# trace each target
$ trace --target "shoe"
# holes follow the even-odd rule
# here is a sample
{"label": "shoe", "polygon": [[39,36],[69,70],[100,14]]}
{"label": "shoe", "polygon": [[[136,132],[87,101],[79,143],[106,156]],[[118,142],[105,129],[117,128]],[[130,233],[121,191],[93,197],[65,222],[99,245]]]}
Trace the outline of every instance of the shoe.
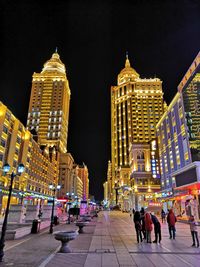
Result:
{"label": "shoe", "polygon": [[195,247],[195,244],[192,244],[192,247]]}
{"label": "shoe", "polygon": [[156,239],[155,241],[154,239],[153,243],[157,243]]}
{"label": "shoe", "polygon": [[169,239],[172,239],[172,237],[169,237]]}
{"label": "shoe", "polygon": [[198,249],[199,245],[199,243],[197,246]]}

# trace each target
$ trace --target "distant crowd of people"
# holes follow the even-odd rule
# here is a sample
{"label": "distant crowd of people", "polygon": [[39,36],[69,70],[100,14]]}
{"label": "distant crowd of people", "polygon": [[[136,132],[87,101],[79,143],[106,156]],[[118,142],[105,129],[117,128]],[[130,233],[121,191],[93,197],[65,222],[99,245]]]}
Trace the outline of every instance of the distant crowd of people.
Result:
{"label": "distant crowd of people", "polygon": [[[152,213],[146,211],[142,207],[140,211],[138,211],[132,210],[134,225],[135,223],[135,227],[137,239],[138,244],[139,243],[144,241],[142,240],[146,240],[146,243],[152,243],[151,236],[152,231],[154,225],[154,233],[155,237],[153,241],[153,243],[160,243],[162,238],[161,231],[161,224],[157,216]],[[162,223],[164,223],[167,219],[169,234],[169,238],[171,239],[175,239],[176,237],[176,229],[175,224],[176,226],[177,219],[173,211],[173,209],[168,210],[168,211],[167,215],[163,209],[162,208],[161,215],[160,213]],[[188,223],[189,222],[191,234],[193,242],[192,246],[200,247],[199,246],[199,242],[197,225],[198,225],[196,221],[195,220],[194,216],[190,216]]]}

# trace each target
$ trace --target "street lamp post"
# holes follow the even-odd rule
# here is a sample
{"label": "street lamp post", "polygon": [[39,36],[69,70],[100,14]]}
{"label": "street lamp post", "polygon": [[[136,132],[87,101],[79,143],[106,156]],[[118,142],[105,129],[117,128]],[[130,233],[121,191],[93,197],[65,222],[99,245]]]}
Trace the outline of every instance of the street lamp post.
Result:
{"label": "street lamp post", "polygon": [[115,187],[116,195],[116,206],[118,203],[118,189],[119,188]]}
{"label": "street lamp post", "polygon": [[61,187],[62,186],[58,185],[56,187],[51,184],[50,186],[49,184],[49,188],[53,191],[53,202],[52,206],[51,219],[50,227],[49,232],[51,235],[53,232],[54,217],[54,210],[55,202],[55,198],[56,188],[58,191]]}
{"label": "street lamp post", "polygon": [[68,192],[66,194],[68,202],[67,203],[67,207],[68,215],[67,224],[70,224],[70,207],[72,203],[71,203],[73,199],[74,195],[73,191],[72,193]]}
{"label": "street lamp post", "polygon": [[[7,221],[9,212],[10,200],[11,200],[12,190],[14,178],[17,175],[21,175],[21,172],[22,174],[24,170],[24,166],[23,164],[19,164],[17,169],[17,173],[12,172],[10,176],[11,177],[9,191],[6,210],[5,213],[5,215],[2,227],[1,237],[0,242],[0,262],[4,261],[3,260],[4,252],[3,250],[5,245],[5,237],[7,225]],[[3,170],[6,175],[8,173],[10,169],[10,165],[9,164],[5,164],[3,167]]]}
{"label": "street lamp post", "polygon": [[115,188],[114,186],[115,191],[116,201],[116,205],[118,205],[118,191],[120,187],[118,186],[118,182],[115,182]]}
{"label": "street lamp post", "polygon": [[70,202],[66,203],[68,204],[68,224],[70,224],[70,209],[71,203]]}

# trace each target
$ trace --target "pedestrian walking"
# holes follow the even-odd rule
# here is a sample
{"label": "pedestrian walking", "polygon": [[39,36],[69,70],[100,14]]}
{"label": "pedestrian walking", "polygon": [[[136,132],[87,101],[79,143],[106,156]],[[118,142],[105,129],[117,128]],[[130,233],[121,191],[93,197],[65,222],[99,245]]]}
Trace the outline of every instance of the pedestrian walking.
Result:
{"label": "pedestrian walking", "polygon": [[[198,232],[197,225],[198,225],[196,221],[195,220],[194,216],[190,216],[189,221],[191,233],[193,242],[192,246],[195,247],[197,245],[198,248],[199,246]],[[195,241],[196,238],[196,243]]]}
{"label": "pedestrian walking", "polygon": [[161,215],[162,223],[166,221],[166,215],[164,210],[162,208]]}
{"label": "pedestrian walking", "polygon": [[144,216],[145,225],[146,235],[146,239],[147,243],[151,243],[151,232],[153,228],[152,226],[152,222],[150,214],[146,212]]}
{"label": "pedestrian walking", "polygon": [[144,219],[145,213],[143,206],[140,211],[141,222],[142,226],[143,239],[146,239],[146,235],[145,224],[145,217]]}
{"label": "pedestrian walking", "polygon": [[137,241],[138,243],[143,241],[142,238],[142,231],[141,218],[140,213],[139,211],[135,211],[133,219],[135,226],[136,233],[137,239]]}
{"label": "pedestrian walking", "polygon": [[175,238],[175,233],[176,231],[175,224],[177,221],[176,217],[172,209],[170,209],[168,214],[167,216],[167,220],[169,232],[170,237],[168,238],[172,239],[172,236],[174,240]]}
{"label": "pedestrian walking", "polygon": [[153,243],[161,242],[161,225],[158,219],[155,215],[151,214],[151,218],[154,225],[155,241],[154,239]]}

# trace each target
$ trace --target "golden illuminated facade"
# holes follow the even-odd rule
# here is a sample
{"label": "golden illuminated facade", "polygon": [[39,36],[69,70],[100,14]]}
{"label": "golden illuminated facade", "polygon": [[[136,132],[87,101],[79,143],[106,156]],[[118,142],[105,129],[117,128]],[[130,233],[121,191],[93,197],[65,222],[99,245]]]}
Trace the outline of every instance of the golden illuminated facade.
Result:
{"label": "golden illuminated facade", "polygon": [[107,197],[108,202],[110,202],[112,198],[112,165],[111,161],[108,161],[107,175],[107,179],[106,183],[107,181],[107,186],[108,190]]}
{"label": "golden illuminated facade", "polygon": [[74,183],[74,190],[75,198],[77,195],[77,198],[81,200],[83,195],[83,183],[81,179],[77,176],[74,176],[74,181],[73,179]]}
{"label": "golden illuminated facade", "polygon": [[74,164],[72,172],[73,178],[73,188],[74,192],[73,190],[75,196],[80,200],[83,198],[83,183],[82,179],[78,176],[78,170],[79,168],[77,164]]}
{"label": "golden illuminated facade", "polygon": [[83,184],[83,194],[82,199],[84,200],[88,200],[89,196],[89,175],[87,166],[84,163],[83,165],[79,165],[78,170],[78,177],[82,180]]}
{"label": "golden illuminated facade", "polygon": [[131,66],[128,56],[126,56],[125,67],[118,76],[117,86],[111,86],[111,138],[112,142],[111,146],[112,160],[112,189],[117,184],[122,187],[125,186],[130,186],[130,173],[129,156],[131,145],[137,143],[147,143],[151,140],[156,138],[156,125],[164,111],[162,84],[161,80],[157,78],[143,79],[140,76]]}
{"label": "golden illuminated facade", "polygon": [[33,73],[32,85],[28,116],[27,123],[27,127],[31,132],[32,130],[36,131],[38,137],[38,141],[40,145],[47,145],[51,147],[55,146],[57,151],[62,153],[66,153],[67,149],[68,125],[69,114],[70,92],[69,84],[68,80],[66,76],[66,71],[65,66],[60,59],[59,53],[55,52],[52,56],[50,60],[45,63],[41,73]]}
{"label": "golden illuminated facade", "polygon": [[134,197],[132,199],[134,207],[139,210],[143,207],[148,206],[148,201],[152,198],[154,193],[160,189],[160,174],[159,163],[158,148],[156,140],[152,140],[151,142],[147,143],[133,143],[130,150],[130,158],[131,180],[131,186],[133,193]]}
{"label": "golden illuminated facade", "polygon": [[64,198],[66,195],[66,193],[70,194],[74,193],[73,184],[73,175],[72,171],[73,171],[74,160],[71,154],[69,153],[62,153],[61,155],[60,153],[59,164],[59,174],[60,172],[59,179],[59,184],[61,185],[61,189],[59,190],[58,195],[59,197]]}
{"label": "golden illuminated facade", "polygon": [[200,155],[196,155],[199,153],[200,149],[200,92],[200,51],[192,63],[192,64],[184,76],[184,77],[178,87],[178,91],[183,93],[182,94],[184,106],[184,109],[186,113],[186,118],[188,130],[190,146],[191,150],[192,148],[192,153],[196,159],[196,160],[200,160]]}
{"label": "golden illuminated facade", "polygon": [[[0,169],[1,170],[4,164],[7,163],[10,165],[12,171],[16,172],[16,168],[18,164],[23,163],[25,167],[24,173],[20,176],[16,176],[14,180],[13,190],[11,204],[16,204],[25,200],[28,203],[35,204],[39,201],[47,199],[52,195],[52,191],[49,190],[49,184],[57,185],[58,173],[58,163],[55,149],[50,149],[44,146],[43,151],[34,139],[32,135],[2,102],[0,102]],[[0,170],[0,203],[1,207],[5,208],[7,200],[9,181],[10,179],[8,175],[4,176]]]}
{"label": "golden illuminated facade", "polygon": [[107,181],[103,183],[104,193],[104,203],[107,204],[109,199],[108,185],[108,182]]}

